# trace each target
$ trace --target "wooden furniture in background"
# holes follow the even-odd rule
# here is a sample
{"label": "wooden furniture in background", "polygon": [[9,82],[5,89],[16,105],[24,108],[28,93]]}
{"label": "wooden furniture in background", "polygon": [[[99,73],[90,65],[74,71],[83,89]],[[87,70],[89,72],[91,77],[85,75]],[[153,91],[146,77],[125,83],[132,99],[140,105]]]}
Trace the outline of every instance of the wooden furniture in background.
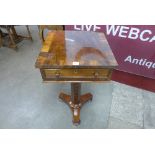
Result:
{"label": "wooden furniture in background", "polygon": [[42,41],[43,43],[45,41],[44,36],[44,31],[45,29],[52,30],[64,30],[65,29],[63,25],[40,25],[38,26],[39,32],[39,34]]}
{"label": "wooden furniture in background", "polygon": [[44,42],[40,53],[37,59],[35,66],[40,69],[41,74],[44,82],[65,82],[63,83],[70,82],[71,84],[71,95],[66,94],[61,92],[59,98],[63,100],[70,108],[72,112],[73,116],[73,124],[80,124],[80,110],[84,103],[85,103],[89,100],[92,100],[93,96],[90,92],[83,95],[82,96],[80,92],[81,88],[81,83],[86,82],[105,82],[110,81],[112,72],[117,65],[117,63],[112,52],[104,34],[102,33],[91,32],[77,31],[52,31],[54,32],[49,32]]}
{"label": "wooden furniture in background", "polygon": [[[18,34],[17,34],[15,26],[16,27],[21,26],[19,25],[0,25],[1,33],[1,37],[3,41],[3,45],[2,43],[3,46],[8,46],[6,47],[17,49],[17,43],[23,40],[23,39],[27,39],[32,41],[32,37],[28,26],[26,24],[26,28],[28,35],[26,36],[22,36]],[[2,31],[4,30],[5,32]]]}

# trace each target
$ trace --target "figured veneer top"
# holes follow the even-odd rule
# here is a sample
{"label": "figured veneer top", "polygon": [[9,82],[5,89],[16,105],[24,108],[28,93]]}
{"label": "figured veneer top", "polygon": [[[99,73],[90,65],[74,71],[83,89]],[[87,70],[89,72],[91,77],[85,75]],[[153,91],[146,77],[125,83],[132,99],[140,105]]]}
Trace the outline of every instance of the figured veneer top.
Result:
{"label": "figured veneer top", "polygon": [[108,43],[104,34],[104,33],[93,32],[81,31],[52,31],[54,32],[49,32],[46,38],[36,62],[36,67],[39,68],[71,68],[75,67],[82,68],[90,68],[88,67],[97,68],[112,67],[112,68],[117,66],[117,63],[110,47]]}

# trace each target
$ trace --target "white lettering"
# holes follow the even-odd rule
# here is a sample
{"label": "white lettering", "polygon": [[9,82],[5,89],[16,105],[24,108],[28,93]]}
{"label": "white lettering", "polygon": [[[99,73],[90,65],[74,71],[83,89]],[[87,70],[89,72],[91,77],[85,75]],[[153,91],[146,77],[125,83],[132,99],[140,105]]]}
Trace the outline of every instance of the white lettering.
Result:
{"label": "white lettering", "polygon": [[151,67],[152,63],[153,62],[146,62],[145,66],[146,65],[149,69]]}
{"label": "white lettering", "polygon": [[144,62],[141,64],[144,66],[147,60],[148,59],[144,59]]}
{"label": "white lettering", "polygon": [[115,29],[115,25],[110,25],[112,26],[106,25],[106,31],[108,36],[111,32],[114,37],[117,33],[120,27],[121,26],[116,26],[116,27]]}
{"label": "white lettering", "polygon": [[151,42],[155,41],[155,36],[153,36],[152,39],[151,38],[149,42]]}
{"label": "white lettering", "polygon": [[146,30],[142,31],[140,35],[140,39],[143,41],[147,41],[151,38],[148,37],[144,38],[144,34],[147,33],[151,34],[153,33],[149,30]]}
{"label": "white lettering", "polygon": [[129,27],[123,26],[121,26],[120,31],[118,36],[121,37],[126,38],[127,36],[126,35],[128,32]]}
{"label": "white lettering", "polygon": [[[151,30],[142,30],[141,32],[141,29],[132,27],[124,26],[108,25],[106,25],[106,31],[107,35],[117,36],[119,37],[132,39],[136,40],[134,39],[140,39],[142,41],[146,41],[151,42],[155,41],[155,34],[154,37]],[[95,28],[94,29],[95,31]]]}
{"label": "white lettering", "polygon": [[102,28],[96,25],[81,25],[77,26],[79,25],[74,25],[74,29],[80,31],[81,30],[82,31],[86,30],[87,31],[91,31],[91,29],[94,31],[99,30]]}
{"label": "white lettering", "polygon": [[131,28],[131,29],[129,33],[128,38],[133,39],[137,39],[138,37],[138,35],[140,31],[138,28]]}
{"label": "white lettering", "polygon": [[155,68],[155,63],[151,66],[154,68]]}
{"label": "white lettering", "polygon": [[[81,28],[78,28],[77,25],[74,25],[74,29],[77,30],[81,30]],[[81,27],[81,26],[80,25],[80,27]]]}
{"label": "white lettering", "polygon": [[143,59],[140,59],[139,64],[140,65],[142,65]]}
{"label": "white lettering", "polygon": [[101,27],[94,25],[93,31],[100,30],[101,28]]}
{"label": "white lettering", "polygon": [[133,57],[129,56],[123,61],[127,62],[125,61],[129,61],[131,64],[132,60],[132,58]]}
{"label": "white lettering", "polygon": [[86,26],[86,31],[90,31],[92,27],[92,25],[86,25],[85,28]]}
{"label": "white lettering", "polygon": [[134,58],[132,62],[133,63],[138,64],[139,60]]}
{"label": "white lettering", "polygon": [[155,66],[155,62],[147,61],[147,59],[141,59],[143,58],[139,59],[130,57],[132,56],[127,56],[124,61],[127,62],[131,63],[132,64],[143,66],[149,68],[147,69],[153,68],[154,70]]}

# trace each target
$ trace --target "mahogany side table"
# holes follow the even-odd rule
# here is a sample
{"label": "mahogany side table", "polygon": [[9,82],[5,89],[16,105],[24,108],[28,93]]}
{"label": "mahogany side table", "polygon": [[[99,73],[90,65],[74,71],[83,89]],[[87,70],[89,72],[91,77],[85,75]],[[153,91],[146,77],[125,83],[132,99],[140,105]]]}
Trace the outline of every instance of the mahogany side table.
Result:
{"label": "mahogany side table", "polygon": [[52,31],[54,32],[49,32],[44,42],[40,53],[37,59],[35,66],[40,69],[41,75],[44,82],[62,82],[66,83],[67,82],[71,83],[71,95],[66,94],[61,92],[59,98],[65,102],[70,108],[72,112],[73,118],[73,123],[77,126],[80,122],[80,110],[84,103],[90,100],[92,100],[93,96],[91,93],[88,93],[81,95],[80,91],[81,89],[81,83],[86,82],[101,82],[110,81],[113,69],[117,66],[117,62],[112,52],[104,34],[104,33],[93,32],[79,31]]}

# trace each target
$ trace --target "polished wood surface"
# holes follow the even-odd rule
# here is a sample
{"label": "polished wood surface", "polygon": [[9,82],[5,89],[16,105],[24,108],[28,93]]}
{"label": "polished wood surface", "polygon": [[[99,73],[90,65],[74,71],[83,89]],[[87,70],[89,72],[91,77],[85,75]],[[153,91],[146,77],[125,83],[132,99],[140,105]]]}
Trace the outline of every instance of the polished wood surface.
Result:
{"label": "polished wood surface", "polygon": [[101,69],[102,68],[97,69],[89,68],[64,68],[62,69],[43,69],[42,72],[43,73],[45,77],[43,79],[46,81],[62,81],[67,82],[65,81],[72,82],[79,82],[83,81],[87,82],[98,81],[106,81],[110,80],[111,75],[112,71],[112,70],[107,68]]}
{"label": "polished wood surface", "polygon": [[52,32],[48,33],[47,37],[44,43],[39,56],[36,63],[36,67],[41,68],[54,68],[71,67],[78,66],[78,68],[83,68],[88,67],[99,68],[110,67],[112,68],[118,65],[115,59],[108,43],[103,33],[90,32],[76,31],[54,31],[56,32]]}
{"label": "polished wood surface", "polygon": [[45,40],[44,37],[45,39],[44,35],[44,31],[45,29],[52,30],[63,30],[64,28],[64,26],[62,25],[38,25],[40,38],[41,38],[42,42],[46,41]]}
{"label": "polished wood surface", "polygon": [[108,43],[104,34],[102,33],[91,32],[77,31],[56,31],[52,32],[49,32],[44,42],[40,53],[37,59],[35,66],[40,69],[43,81],[48,82],[71,82],[71,95],[66,94],[64,93],[60,93],[59,98],[65,102],[70,108],[72,112],[73,118],[73,123],[76,125],[80,123],[80,110],[83,104],[92,99],[92,94],[88,93],[83,95],[82,96],[80,92],[81,88],[81,82],[101,82],[110,81],[112,72],[117,65],[117,63]]}

